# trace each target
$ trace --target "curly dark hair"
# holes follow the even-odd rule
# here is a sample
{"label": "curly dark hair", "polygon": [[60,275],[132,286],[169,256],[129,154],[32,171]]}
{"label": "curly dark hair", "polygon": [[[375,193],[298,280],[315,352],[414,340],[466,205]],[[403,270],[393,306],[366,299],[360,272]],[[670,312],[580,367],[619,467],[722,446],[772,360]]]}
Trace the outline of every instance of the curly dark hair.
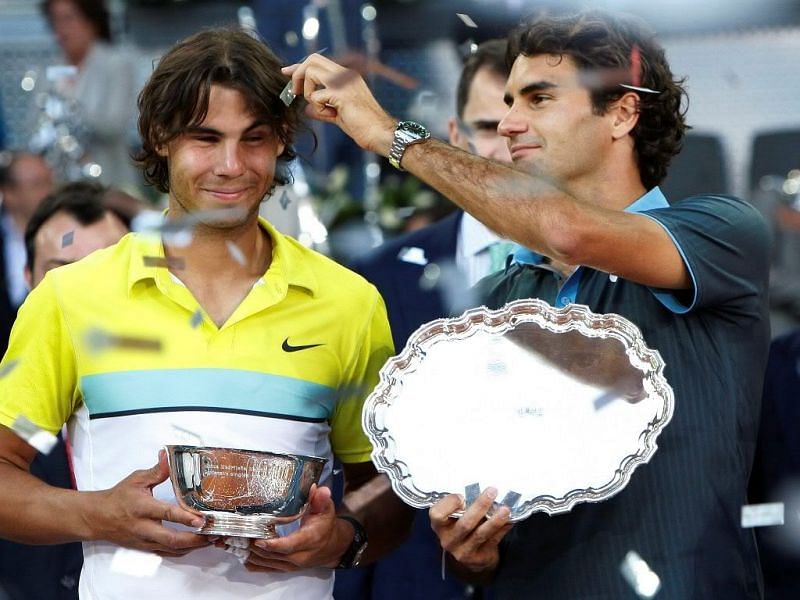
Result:
{"label": "curly dark hair", "polygon": [[188,128],[198,126],[207,114],[211,85],[220,85],[240,92],[244,98],[249,112],[257,119],[271,127],[285,147],[278,159],[273,185],[290,183],[291,175],[287,165],[296,155],[293,145],[296,133],[303,126],[298,101],[287,107],[278,97],[289,79],[280,70],[282,63],[266,44],[239,30],[220,28],[200,32],[180,42],[162,57],[138,98],[139,116],[138,126],[142,141],[142,149],[133,157],[143,169],[145,180],[163,192],[169,192],[169,172],[167,159],[156,151],[177,137]]}
{"label": "curly dark hair", "polygon": [[[620,83],[631,84],[630,73],[634,47],[638,48],[641,68],[639,86],[659,91],[656,93],[639,93],[639,119],[631,133],[635,141],[636,159],[643,185],[649,189],[659,184],[665,178],[671,159],[681,150],[683,138],[689,127],[684,121],[689,99],[683,86],[685,79],[674,78],[666,59],[664,49],[655,41],[655,34],[641,20],[627,16],[612,16],[599,11],[587,11],[569,16],[539,16],[523,24],[510,33],[507,61],[510,67],[519,55],[529,56],[548,54],[571,58],[578,69],[585,73],[607,73],[606,85],[590,85],[591,100],[596,114],[604,114],[608,106],[630,90],[620,87]],[[617,77],[623,73],[623,81]]]}

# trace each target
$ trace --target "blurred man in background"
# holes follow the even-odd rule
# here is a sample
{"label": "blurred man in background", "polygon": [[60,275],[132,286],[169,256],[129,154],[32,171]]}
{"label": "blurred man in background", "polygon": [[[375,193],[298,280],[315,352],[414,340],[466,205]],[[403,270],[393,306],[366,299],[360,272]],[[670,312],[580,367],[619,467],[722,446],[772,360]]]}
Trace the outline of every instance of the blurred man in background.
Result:
{"label": "blurred man in background", "polygon": [[0,193],[2,197],[0,208],[0,354],[5,351],[11,327],[14,321],[18,307],[22,303],[30,289],[24,274],[26,259],[24,235],[29,220],[39,204],[53,190],[54,178],[52,169],[42,157],[25,152],[11,152],[6,155],[5,164],[0,166]]}
{"label": "blurred man in background", "polygon": [[[44,199],[30,217],[25,233],[27,257],[24,273],[29,286],[34,288],[51,269],[80,260],[95,250],[107,247],[117,242],[129,229],[130,215],[110,209],[105,199],[110,191],[97,183],[77,182],[65,185]],[[0,540],[0,587],[5,589],[11,600],[69,600],[78,598],[78,581],[83,560],[80,543],[46,546],[33,546]],[[66,446],[60,435],[58,443],[48,455],[38,454],[31,465],[31,473],[51,485],[66,488],[73,487]]]}

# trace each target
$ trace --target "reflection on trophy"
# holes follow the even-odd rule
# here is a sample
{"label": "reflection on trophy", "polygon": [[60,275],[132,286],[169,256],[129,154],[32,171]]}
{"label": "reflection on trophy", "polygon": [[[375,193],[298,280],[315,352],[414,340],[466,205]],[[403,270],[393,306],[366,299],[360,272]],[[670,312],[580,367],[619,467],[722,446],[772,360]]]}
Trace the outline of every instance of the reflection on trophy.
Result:
{"label": "reflection on trophy", "polygon": [[249,450],[179,445],[167,445],[166,449],[170,470],[170,478],[180,507],[201,512],[206,518],[206,524],[197,531],[201,534],[258,538],[278,537],[274,527],[295,521],[304,513],[312,484],[318,483],[326,460],[314,457]]}

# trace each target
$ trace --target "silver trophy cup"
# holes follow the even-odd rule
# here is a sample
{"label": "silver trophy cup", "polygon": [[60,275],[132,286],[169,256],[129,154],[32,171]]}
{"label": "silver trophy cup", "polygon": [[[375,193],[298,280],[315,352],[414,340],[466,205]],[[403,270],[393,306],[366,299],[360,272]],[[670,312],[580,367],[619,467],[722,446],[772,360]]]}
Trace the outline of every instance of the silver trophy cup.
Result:
{"label": "silver trophy cup", "polygon": [[174,493],[181,507],[203,513],[207,522],[197,532],[202,534],[254,538],[271,538],[277,536],[274,526],[293,522],[305,512],[311,486],[319,481],[326,459],[306,456],[237,449],[178,445],[167,445],[166,449]]}

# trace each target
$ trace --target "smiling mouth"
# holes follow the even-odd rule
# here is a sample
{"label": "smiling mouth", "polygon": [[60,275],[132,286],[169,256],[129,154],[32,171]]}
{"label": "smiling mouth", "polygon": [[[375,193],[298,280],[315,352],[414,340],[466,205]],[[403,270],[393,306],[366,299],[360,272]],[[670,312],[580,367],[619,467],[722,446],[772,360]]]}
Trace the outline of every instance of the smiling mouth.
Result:
{"label": "smiling mouth", "polygon": [[516,145],[511,148],[510,153],[513,160],[515,158],[519,155],[528,151],[532,150],[541,149],[540,145],[531,144],[529,145]]}

